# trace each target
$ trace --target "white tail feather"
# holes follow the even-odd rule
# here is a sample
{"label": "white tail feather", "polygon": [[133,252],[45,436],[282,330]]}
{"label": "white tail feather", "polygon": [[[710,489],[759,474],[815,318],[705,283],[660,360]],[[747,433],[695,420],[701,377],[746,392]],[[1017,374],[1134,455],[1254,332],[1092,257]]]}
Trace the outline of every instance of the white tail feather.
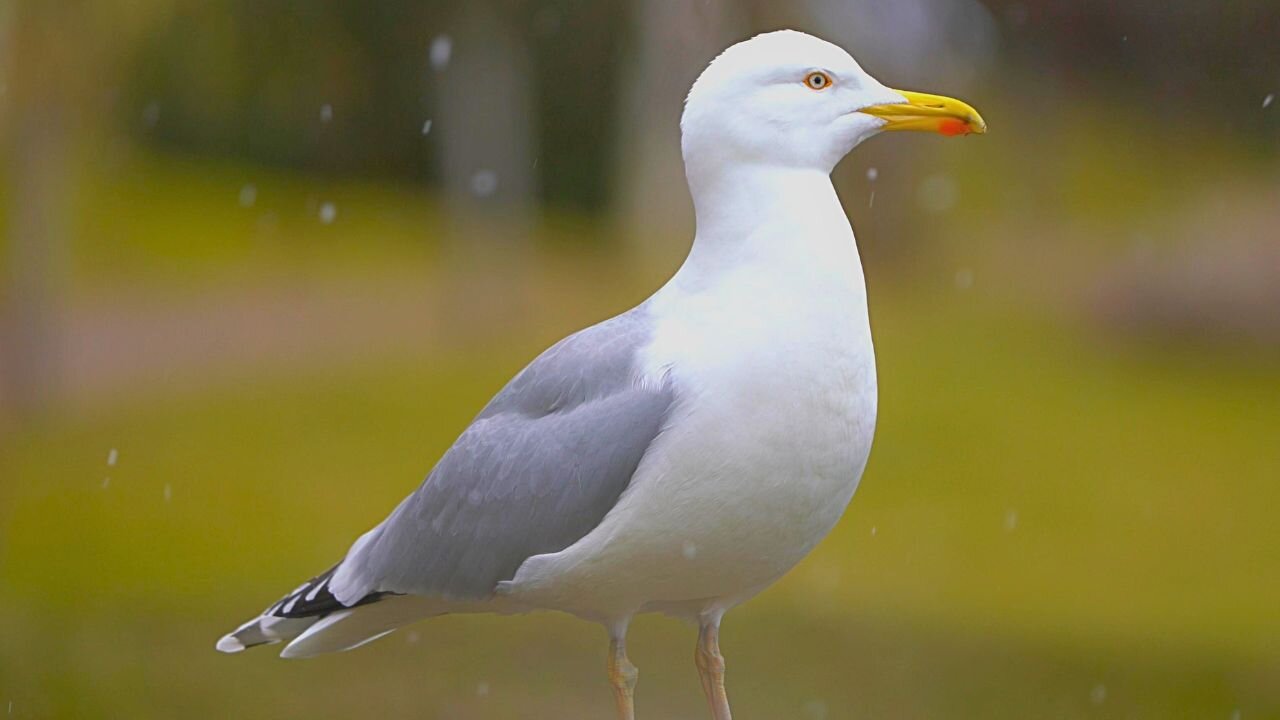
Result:
{"label": "white tail feather", "polygon": [[445,613],[449,610],[450,602],[413,596],[385,597],[377,602],[333,613],[308,628],[296,637],[280,654],[285,658],[303,658],[325,653],[349,650],[375,640],[403,626],[424,618]]}

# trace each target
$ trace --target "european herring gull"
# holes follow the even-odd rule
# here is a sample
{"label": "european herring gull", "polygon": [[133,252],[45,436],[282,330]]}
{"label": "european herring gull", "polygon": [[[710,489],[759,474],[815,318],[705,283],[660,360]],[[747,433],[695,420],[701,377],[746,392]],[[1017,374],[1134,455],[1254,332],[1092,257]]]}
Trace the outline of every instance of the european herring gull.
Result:
{"label": "european herring gull", "polygon": [[859,483],[872,443],[877,407],[876,374],[863,273],[853,233],[829,177],[835,165],[860,142],[883,131],[912,130],[954,135],[985,132],[986,124],[972,107],[954,99],[887,88],[864,72],[847,51],[799,31],[778,31],[737,43],[711,62],[691,88],[681,120],[683,156],[698,227],[690,253],[678,272],[645,303],[562,340],[538,357],[493,398],[419,486],[383,522],[356,540],[340,563],[307,582],[216,643],[224,653],[284,641],[283,657],[303,657],[354,648],[414,621],[446,613],[560,610],[603,625],[611,638],[608,667],[620,718],[634,718],[633,693],[638,673],[626,656],[625,633],[635,614],[656,611],[691,620],[699,626],[695,660],[715,720],[730,720],[718,631],[724,614],[776,581],[806,555],[837,523]]}

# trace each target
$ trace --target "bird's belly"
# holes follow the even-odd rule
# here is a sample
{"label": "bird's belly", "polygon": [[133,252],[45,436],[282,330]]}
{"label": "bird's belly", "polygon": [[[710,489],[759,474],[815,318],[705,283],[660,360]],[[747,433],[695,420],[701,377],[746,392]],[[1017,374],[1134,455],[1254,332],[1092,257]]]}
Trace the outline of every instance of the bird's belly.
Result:
{"label": "bird's belly", "polygon": [[875,414],[874,364],[868,352],[814,355],[824,367],[806,367],[791,362],[781,374],[772,362],[764,375],[748,365],[727,373],[723,366],[675,409],[668,429],[654,444],[620,502],[597,529],[562,553],[530,559],[520,570],[511,587],[534,603],[595,615],[623,614],[649,606],[716,600],[742,601],[779,577],[806,555],[831,529],[842,514],[856,488],[870,450]]}
{"label": "bird's belly", "polygon": [[673,439],[664,466],[637,477],[632,517],[643,520],[643,534],[619,533],[615,551],[632,563],[652,566],[644,589],[650,601],[670,601],[718,597],[756,590],[778,578],[805,556],[831,529],[843,513],[859,481],[872,442],[869,418],[850,404],[845,408],[810,406],[807,412],[773,414],[761,407],[748,432],[738,416],[693,421],[687,426],[688,439]]}

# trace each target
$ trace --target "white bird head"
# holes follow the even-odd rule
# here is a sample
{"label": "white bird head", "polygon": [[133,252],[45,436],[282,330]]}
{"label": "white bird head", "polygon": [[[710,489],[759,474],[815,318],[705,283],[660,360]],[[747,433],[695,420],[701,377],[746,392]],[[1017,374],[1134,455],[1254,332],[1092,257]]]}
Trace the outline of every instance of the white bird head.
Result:
{"label": "white bird head", "polygon": [[865,139],[886,130],[920,130],[952,135],[986,132],[986,124],[976,110],[961,101],[945,97],[890,89],[866,73],[846,51],[831,43],[800,32],[785,30],[762,34],[729,47],[708,66],[690,89],[681,122],[683,155],[690,172],[714,171],[727,164],[751,164],[820,169],[829,172],[848,152]]}

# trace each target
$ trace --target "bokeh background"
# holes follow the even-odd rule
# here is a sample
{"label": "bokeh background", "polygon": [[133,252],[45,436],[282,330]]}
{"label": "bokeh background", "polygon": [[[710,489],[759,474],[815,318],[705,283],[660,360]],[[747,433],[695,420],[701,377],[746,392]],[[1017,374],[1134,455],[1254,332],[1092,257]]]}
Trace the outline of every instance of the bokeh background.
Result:
{"label": "bokeh background", "polygon": [[[759,30],[795,26],[843,44],[888,85],[962,96],[984,112],[991,134],[954,140],[918,135],[876,138],[843,162],[835,177],[865,257],[882,386],[877,446],[853,506],[830,539],[776,587],[729,616],[724,629],[730,688],[740,718],[1280,718],[1280,92],[1280,5],[1270,0],[988,0],[462,0],[10,0],[0,6],[0,712],[5,718],[400,717],[455,719],[612,717],[600,629],[565,618],[450,617],[420,624],[351,654],[287,663],[267,650],[230,658],[213,652],[215,638],[331,562],[410,490],[489,396],[541,349],[568,332],[632,306],[670,276],[688,247],[692,215],[679,164],[677,119],[686,87],[718,49]],[[642,718],[703,718],[688,627],[647,617],[632,632]]]}

